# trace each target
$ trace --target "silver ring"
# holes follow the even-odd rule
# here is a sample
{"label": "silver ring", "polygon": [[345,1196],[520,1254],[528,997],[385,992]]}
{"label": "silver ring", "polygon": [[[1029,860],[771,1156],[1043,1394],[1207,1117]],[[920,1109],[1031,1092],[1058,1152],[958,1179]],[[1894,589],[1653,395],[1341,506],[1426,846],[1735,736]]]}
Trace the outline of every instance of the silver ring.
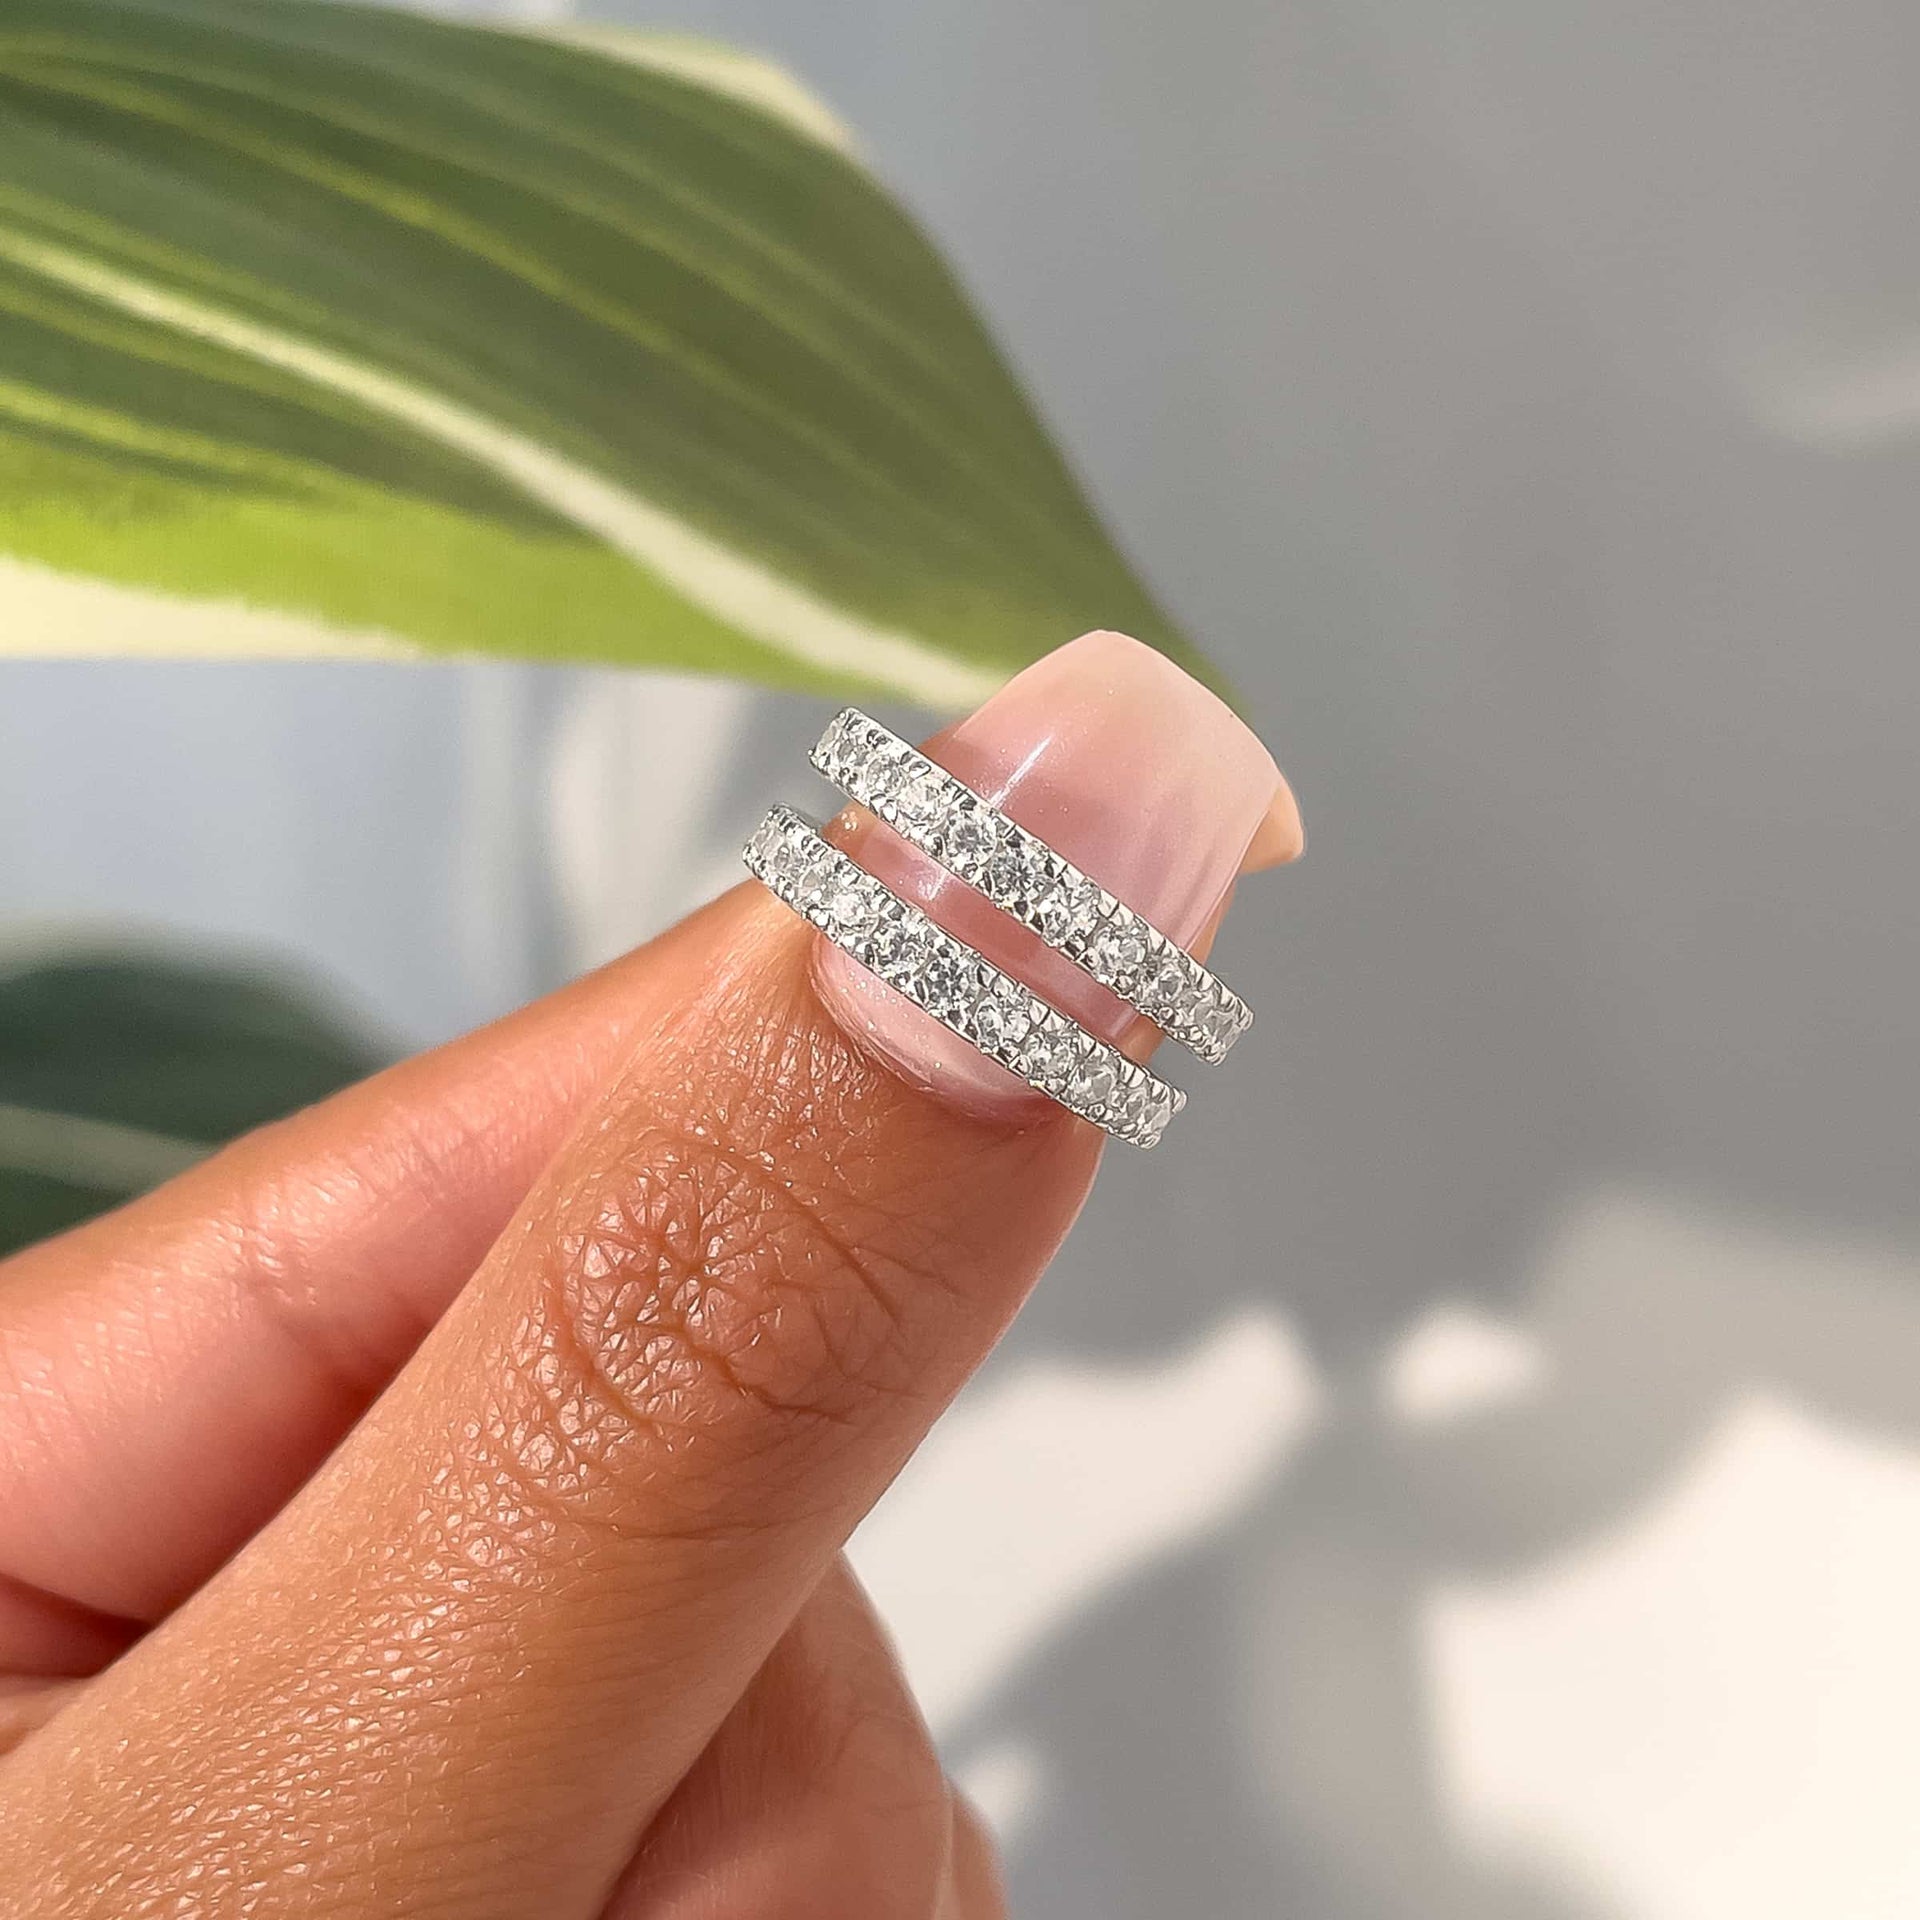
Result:
{"label": "silver ring", "polygon": [[1154,1147],[1168,1121],[1185,1103],[1185,1095],[1060,1013],[823,839],[814,825],[789,808],[771,809],[744,848],[744,863],[770,890],[875,975],[1017,1077],[1105,1131],[1142,1149]]}
{"label": "silver ring", "polygon": [[1039,839],[871,717],[848,707],[830,723],[811,753],[812,764],[835,786],[1036,935],[1204,1060],[1216,1064],[1253,1022],[1252,1010],[1205,966]]}

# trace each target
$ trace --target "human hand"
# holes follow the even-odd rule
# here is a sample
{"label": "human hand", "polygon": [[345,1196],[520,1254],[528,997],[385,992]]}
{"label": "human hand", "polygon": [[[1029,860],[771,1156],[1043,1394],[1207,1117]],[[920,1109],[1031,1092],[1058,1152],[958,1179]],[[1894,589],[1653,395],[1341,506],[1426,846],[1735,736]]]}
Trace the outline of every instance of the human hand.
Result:
{"label": "human hand", "polygon": [[[0,1702],[0,1915],[62,1920],[83,1916],[460,1914],[463,1920],[991,1920],[1003,1910],[988,1840],[947,1782],[880,1628],[839,1555],[845,1539],[1006,1324],[1085,1200],[1102,1136],[973,1056],[747,883],[632,956],[505,1020],[247,1138],[133,1205],[0,1265]],[[1298,815],[1267,754],[1213,697],[1134,643],[1096,635],[1024,674],[934,750],[1186,945],[1205,947],[1238,871],[1298,851]],[[866,822],[844,821],[836,837],[1076,1017],[1144,1052],[1145,1023]]]}

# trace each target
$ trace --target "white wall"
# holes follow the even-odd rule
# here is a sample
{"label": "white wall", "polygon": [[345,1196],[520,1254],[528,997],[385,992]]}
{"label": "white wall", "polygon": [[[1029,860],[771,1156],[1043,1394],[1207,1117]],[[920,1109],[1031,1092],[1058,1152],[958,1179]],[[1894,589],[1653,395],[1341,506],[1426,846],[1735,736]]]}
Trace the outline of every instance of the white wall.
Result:
{"label": "white wall", "polygon": [[[1920,1220],[1912,1176],[1920,931],[1914,906],[1914,530],[1920,413],[1918,15],[1872,2],[1113,0],[662,0],[647,19],[736,36],[789,59],[827,93],[955,254],[1150,575],[1247,690],[1304,797],[1311,857],[1246,900],[1228,944],[1262,1027],[1160,1155],[1108,1170],[1094,1208],[1009,1346],[861,1544],[953,1753],[1007,1825],[1021,1913],[1053,1920],[1461,1915],[1490,1920],[1746,1920],[1913,1911],[1920,1688]],[[805,704],[484,668],[7,668],[0,710],[0,882],[11,910],[121,909],[292,944],[411,1037],[449,1030],[661,915],[720,859],[817,720]],[[620,828],[690,776],[664,753],[660,703],[701,716],[716,751],[674,827],[681,863],[632,875]]]}

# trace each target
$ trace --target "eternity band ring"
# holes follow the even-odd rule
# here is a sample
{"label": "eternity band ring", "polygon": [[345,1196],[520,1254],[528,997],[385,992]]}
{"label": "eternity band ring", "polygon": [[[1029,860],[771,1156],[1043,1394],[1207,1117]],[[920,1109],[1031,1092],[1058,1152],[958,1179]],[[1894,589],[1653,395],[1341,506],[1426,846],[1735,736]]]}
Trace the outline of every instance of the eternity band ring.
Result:
{"label": "eternity band ring", "polygon": [[1143,1149],[1155,1146],[1167,1122],[1186,1102],[1183,1094],[1046,1003],[825,840],[814,825],[790,809],[777,806],[770,810],[743,850],[746,867],[776,895],[877,977],[1015,1076],[1110,1134]]}
{"label": "eternity band ring", "polygon": [[836,787],[1153,1022],[1208,1063],[1218,1063],[1253,1020],[1250,1008],[1204,965],[1038,838],[880,723],[850,707],[830,721],[812,753],[812,764]]}

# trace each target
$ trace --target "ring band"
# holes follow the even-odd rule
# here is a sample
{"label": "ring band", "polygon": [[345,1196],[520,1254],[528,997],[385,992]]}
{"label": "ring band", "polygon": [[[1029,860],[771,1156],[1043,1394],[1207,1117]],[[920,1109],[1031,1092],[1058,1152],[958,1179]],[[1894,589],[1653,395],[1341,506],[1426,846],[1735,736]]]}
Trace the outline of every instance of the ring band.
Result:
{"label": "ring band", "polygon": [[812,765],[839,789],[1024,926],[1205,1061],[1217,1064],[1252,1022],[1252,1011],[1217,976],[1041,840],[976,794],[964,783],[858,709],[846,708],[829,724],[811,754]]}
{"label": "ring band", "polygon": [[1185,1104],[1185,1095],[1057,1011],[824,840],[813,825],[789,808],[771,809],[744,848],[744,863],[772,892],[873,973],[1015,1076],[1114,1136],[1143,1149],[1155,1146],[1168,1120]]}

